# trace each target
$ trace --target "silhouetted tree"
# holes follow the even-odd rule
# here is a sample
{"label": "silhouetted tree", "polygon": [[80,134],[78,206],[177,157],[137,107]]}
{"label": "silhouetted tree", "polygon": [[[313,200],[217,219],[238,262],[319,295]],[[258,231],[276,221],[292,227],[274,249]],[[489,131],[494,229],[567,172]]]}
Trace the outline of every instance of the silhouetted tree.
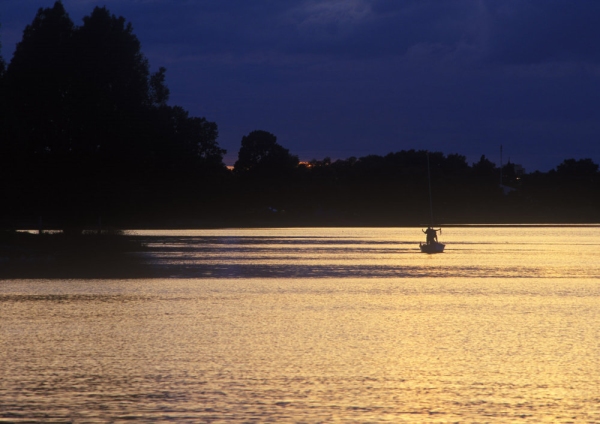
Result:
{"label": "silhouetted tree", "polygon": [[233,173],[236,178],[237,186],[239,191],[236,197],[239,201],[239,208],[242,212],[245,219],[259,219],[281,217],[284,213],[295,200],[294,194],[299,190],[297,185],[302,171],[298,169],[298,157],[290,154],[288,150],[278,144],[276,136],[266,131],[256,130],[243,137],[238,155],[238,159],[235,163]]}
{"label": "silhouetted tree", "polygon": [[238,159],[234,166],[234,172],[239,175],[249,175],[273,176],[279,174],[286,173],[296,168],[299,162],[298,157],[289,153],[289,150],[278,144],[276,136],[268,132],[260,130],[256,130],[243,137],[241,143],[241,147],[238,154]]}
{"label": "silhouetted tree", "polygon": [[465,156],[458,154],[451,154],[447,155],[443,166],[445,175],[462,176],[467,175],[470,169]]}
{"label": "silhouetted tree", "polygon": [[585,159],[576,160],[574,159],[568,159],[564,160],[561,164],[557,166],[556,171],[559,177],[575,178],[582,179],[589,178],[596,175],[598,171],[598,165],[593,162],[589,157]]}
{"label": "silhouetted tree", "polygon": [[97,151],[104,156],[116,154],[132,158],[143,153],[143,144],[138,135],[142,124],[146,125],[144,115],[146,108],[150,103],[149,88],[149,68],[148,61],[142,53],[140,42],[134,34],[131,23],[127,23],[124,18],[113,15],[105,8],[96,7],[90,16],[83,17],[84,24],[75,32],[75,42],[77,54],[76,64],[79,88],[76,99],[79,115],[78,120],[82,125],[82,134],[78,141],[86,151]]}
{"label": "silhouetted tree", "polygon": [[25,28],[22,39],[17,45],[12,59],[6,70],[6,95],[9,115],[10,133],[9,140],[23,152],[40,156],[47,155],[55,152],[68,150],[72,139],[71,116],[74,108],[71,95],[73,86],[73,23],[60,2],[56,2],[52,8],[39,9],[32,23]]}
{"label": "silhouetted tree", "polygon": [[[166,85],[166,69],[162,67],[155,73],[150,74],[149,65],[131,25],[124,18],[113,15],[104,7],[96,7],[89,16],[84,17],[82,26],[76,27],[70,19],[61,2],[57,1],[52,8],[39,9],[32,23],[27,26],[13,58],[0,82],[6,89],[0,102],[5,112],[0,119],[0,126],[4,137],[0,137],[0,163],[3,175],[11,175],[11,184],[2,181],[0,188],[14,201],[20,193],[27,193],[22,202],[9,202],[15,209],[12,215],[20,215],[26,212],[42,215],[54,211],[61,220],[75,226],[92,216],[110,214],[122,216],[145,209],[155,192],[177,193],[180,199],[173,199],[175,209],[178,200],[202,197],[205,193],[199,192],[203,179],[214,181],[213,176],[225,173],[222,158],[225,151],[217,145],[217,125],[202,118],[191,117],[183,108],[167,106],[169,91]],[[182,189],[186,187],[195,190],[184,194]]]}
{"label": "silhouetted tree", "polygon": [[170,91],[165,82],[166,78],[166,68],[160,66],[159,71],[151,75],[149,83],[150,83],[150,100],[153,105],[157,107],[166,106],[170,96]]}
{"label": "silhouetted tree", "polygon": [[495,164],[490,161],[483,154],[479,161],[473,164],[472,168],[474,176],[478,178],[487,179],[485,180],[495,178],[496,167]]}
{"label": "silhouetted tree", "polygon": [[222,160],[226,150],[220,148],[217,142],[218,132],[217,125],[213,122],[209,122],[204,118],[190,117],[188,112],[179,106],[159,106],[154,112],[156,128],[160,130],[159,139],[161,144],[157,146],[156,154],[164,156],[158,159],[170,161],[172,166],[179,168],[186,164],[193,167],[203,167],[213,169],[224,169]]}
{"label": "silhouetted tree", "polygon": [[514,164],[510,162],[510,159],[507,164],[503,165],[501,168],[501,183],[504,185],[513,185],[516,183],[516,179],[517,177]]}
{"label": "silhouetted tree", "polygon": [[[39,215],[50,209],[50,202],[63,203],[56,196],[63,181],[67,165],[62,157],[69,151],[73,138],[72,114],[74,107],[71,94],[73,87],[73,24],[61,3],[57,1],[52,8],[39,9],[32,23],[25,28],[22,39],[17,45],[4,77],[5,117],[2,140],[2,156],[6,159],[2,165],[11,176],[11,184],[4,182],[8,198],[6,203],[7,213],[20,214],[26,211],[35,215]],[[17,201],[20,192],[28,194]],[[77,181],[71,176],[71,181]]]}

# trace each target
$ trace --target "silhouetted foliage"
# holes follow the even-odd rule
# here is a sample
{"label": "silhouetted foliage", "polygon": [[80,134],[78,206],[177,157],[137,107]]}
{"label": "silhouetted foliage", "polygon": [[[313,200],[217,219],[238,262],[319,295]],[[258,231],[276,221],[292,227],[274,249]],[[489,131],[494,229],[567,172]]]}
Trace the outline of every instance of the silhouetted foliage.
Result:
{"label": "silhouetted foliage", "polygon": [[[203,196],[202,188],[210,186],[213,194],[215,181],[221,181],[226,170],[221,158],[225,152],[217,143],[217,125],[202,118],[192,117],[181,107],[167,105],[169,94],[164,66],[152,75],[131,23],[110,13],[105,7],[96,7],[79,28],[74,24],[58,0],[53,7],[39,9],[32,23],[28,25],[0,82],[0,87],[5,87],[2,98],[3,109],[2,132],[5,136],[0,141],[2,176],[10,176],[10,184],[4,178],[0,189],[11,207],[6,216],[45,216],[67,228],[79,229],[86,222],[96,222],[99,216],[120,220],[127,216],[140,218],[147,214],[147,207],[159,204],[174,212],[182,203],[199,210],[211,202],[210,196]],[[182,196],[183,187],[195,190],[191,196]],[[173,192],[180,193],[179,198],[172,197]]]}
{"label": "silhouetted foliage", "polygon": [[596,175],[598,170],[598,166],[589,158],[579,160],[571,159],[564,160],[561,164],[557,166],[556,170],[559,177],[567,178],[588,179]]}
{"label": "silhouetted foliage", "polygon": [[478,178],[487,180],[492,179],[496,177],[496,165],[486,158],[483,154],[480,159],[477,163],[473,164],[473,174]]}
{"label": "silhouetted foliage", "polygon": [[150,100],[153,105],[159,107],[166,106],[170,96],[170,91],[166,85],[166,68],[160,66],[159,71],[151,75],[150,80]]}
{"label": "silhouetted foliage", "polygon": [[290,154],[288,150],[278,144],[276,136],[268,132],[260,130],[256,130],[243,137],[241,141],[241,147],[238,154],[238,159],[234,166],[234,172],[239,175],[264,176],[271,176],[292,170],[298,165],[298,157]]}
{"label": "silhouetted foliage", "polygon": [[11,136],[8,141],[16,144],[12,147],[25,152],[30,156],[41,156],[67,149],[71,139],[69,120],[73,109],[70,94],[73,84],[73,41],[73,24],[61,3],[57,2],[53,8],[40,9],[32,23],[25,28],[22,39],[17,45],[13,57],[8,66],[5,77],[7,99]]}

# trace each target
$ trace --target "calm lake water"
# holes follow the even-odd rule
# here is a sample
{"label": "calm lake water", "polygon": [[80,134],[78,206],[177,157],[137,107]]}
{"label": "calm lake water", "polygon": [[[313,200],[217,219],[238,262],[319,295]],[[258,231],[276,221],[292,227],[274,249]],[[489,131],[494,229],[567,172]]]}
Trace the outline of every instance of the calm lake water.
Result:
{"label": "calm lake water", "polygon": [[440,241],[447,243],[445,254],[423,255],[417,245],[425,236],[416,228],[367,228],[153,231],[137,231],[152,250],[142,255],[160,278],[120,280],[0,280],[0,422],[309,422],[600,422],[600,227],[444,228]]}

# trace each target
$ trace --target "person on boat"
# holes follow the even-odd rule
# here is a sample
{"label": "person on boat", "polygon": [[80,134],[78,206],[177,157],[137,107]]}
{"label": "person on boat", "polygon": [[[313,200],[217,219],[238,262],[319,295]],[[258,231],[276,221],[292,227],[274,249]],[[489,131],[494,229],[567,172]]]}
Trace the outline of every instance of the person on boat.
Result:
{"label": "person on boat", "polygon": [[437,231],[441,231],[441,229],[436,230],[429,226],[426,230],[422,230],[426,235],[426,242],[427,244],[431,244],[438,241],[437,236]]}

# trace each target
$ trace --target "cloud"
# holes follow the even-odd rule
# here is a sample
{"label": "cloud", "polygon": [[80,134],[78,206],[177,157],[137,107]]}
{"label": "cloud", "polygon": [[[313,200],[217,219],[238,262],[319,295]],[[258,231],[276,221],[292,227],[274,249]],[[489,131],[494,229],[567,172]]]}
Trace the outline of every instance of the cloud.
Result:
{"label": "cloud", "polygon": [[341,29],[346,28],[351,29],[352,27],[369,18],[371,14],[370,2],[363,0],[331,0],[325,1],[311,0],[300,3],[300,5],[291,9],[287,14],[289,20],[294,24],[309,31],[313,28],[323,28],[331,35],[338,33]]}
{"label": "cloud", "polygon": [[568,62],[598,63],[600,56],[597,46],[600,41],[600,31],[596,20],[600,13],[600,3],[592,0],[580,0],[576,1],[560,0],[537,1],[533,0],[506,1],[508,2],[492,1],[486,2],[490,15],[491,34],[488,57],[491,62],[506,64],[522,64],[526,65],[543,63]]}

